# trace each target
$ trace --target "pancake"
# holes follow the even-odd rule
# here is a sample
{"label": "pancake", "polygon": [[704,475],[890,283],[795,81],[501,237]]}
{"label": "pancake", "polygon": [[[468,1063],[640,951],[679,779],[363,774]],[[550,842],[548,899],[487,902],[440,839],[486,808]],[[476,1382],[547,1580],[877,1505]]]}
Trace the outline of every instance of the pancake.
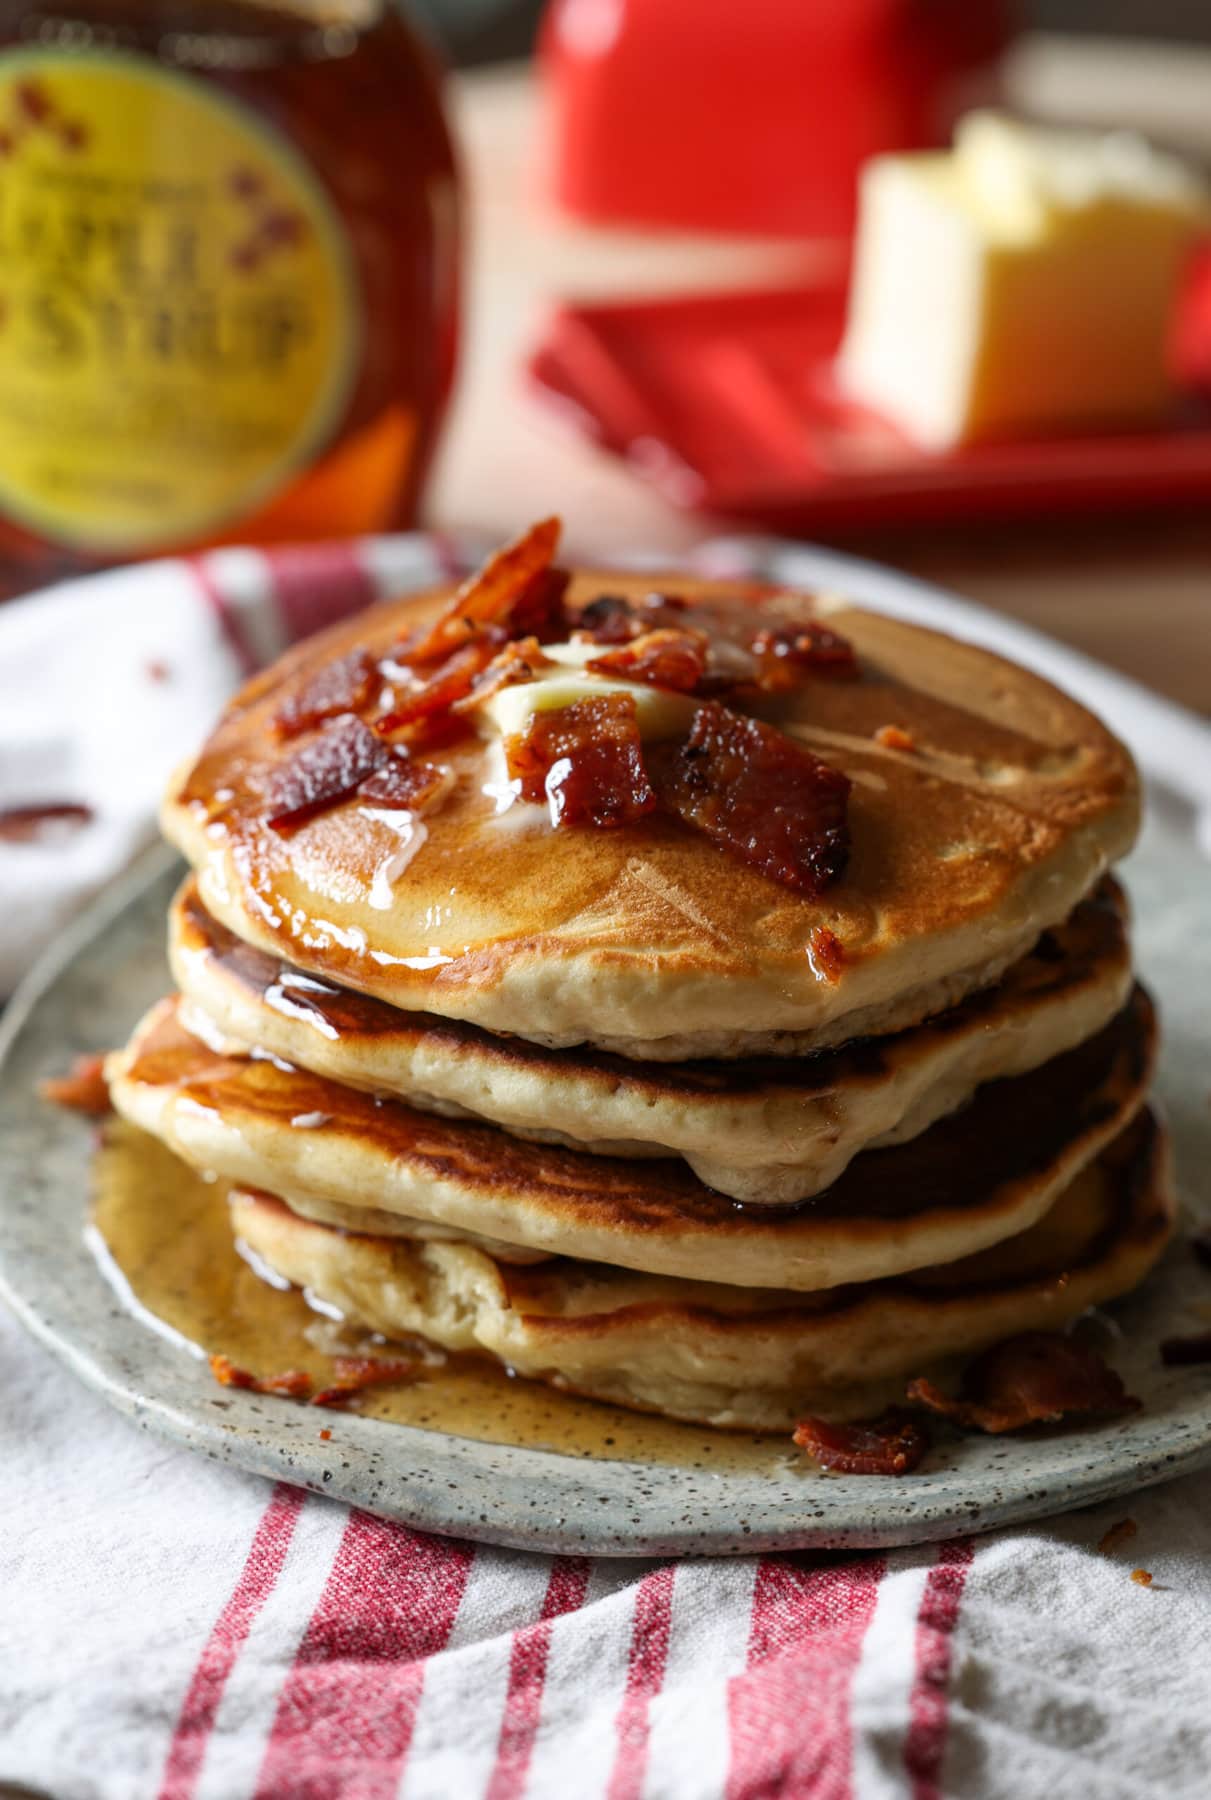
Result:
{"label": "pancake", "polygon": [[1175,1219],[1163,1135],[1147,1110],[1061,1193],[1048,1213],[1023,1235],[957,1263],[811,1297],[662,1278],[561,1260],[526,1269],[513,1268],[467,1246],[346,1233],[301,1219],[277,1198],[237,1191],[231,1199],[233,1230],[273,1271],[340,1311],[349,1322],[392,1337],[420,1335],[452,1351],[485,1351],[519,1373],[600,1399],[715,1426],[784,1430],[806,1412],[855,1417],[872,1409],[872,1387],[920,1375],[943,1359],[974,1353],[1021,1330],[1055,1329],[1138,1285],[1164,1247]]}
{"label": "pancake", "polygon": [[904,1145],[864,1152],[826,1192],[795,1208],[743,1207],[709,1190],[679,1160],[620,1160],[516,1139],[491,1126],[442,1119],[261,1056],[223,1057],[180,1027],[177,1000],[162,1001],[137,1029],[129,1048],[108,1058],[106,1070],[115,1107],[197,1168],[279,1195],[297,1211],[370,1206],[403,1220],[422,1219],[534,1249],[638,1270],[748,1286],[809,1290],[880,1277],[971,1253],[1032,1226],[1069,1181],[1118,1133],[1141,1104],[1154,1059],[1155,1019],[1148,997],[1137,987],[1124,1010],[1094,1037],[1031,1073],[981,1087],[968,1106]]}
{"label": "pancake", "polygon": [[[273,721],[311,691],[317,675],[361,647],[382,658],[449,599],[446,593],[376,607],[297,648],[238,695],[199,756],[176,777],[163,812],[164,829],[196,869],[204,907],[240,938],[307,971],[395,1005],[560,1047],[588,1043],[647,1061],[792,1053],[909,1026],[995,979],[1047,929],[1061,922],[1135,838],[1139,785],[1129,754],[1094,717],[1045,681],[987,652],[838,601],[809,600],[747,585],[661,577],[662,585],[695,602],[680,618],[720,636],[823,617],[857,649],[859,680],[807,679],[789,693],[744,703],[848,776],[851,852],[845,874],[811,898],[724,852],[711,837],[659,812],[612,829],[552,830],[545,808],[515,799],[502,810],[500,746],[464,736],[439,752],[454,787],[423,822],[348,798],[284,836],[272,827],[274,783],[297,754],[298,739],[278,737]],[[650,590],[651,579],[584,573],[572,582],[571,602]],[[828,967],[813,952],[822,931],[838,952]],[[878,739],[892,725],[899,748]]]}
{"label": "pancake", "polygon": [[381,1001],[342,989],[247,946],[207,914],[191,880],[177,894],[170,917],[170,956],[184,999],[180,1020],[214,1048],[237,1054],[251,1046],[332,1079],[447,1116],[487,1119],[520,1137],[573,1145],[596,1154],[628,1157],[681,1155],[706,1186],[747,1203],[790,1204],[825,1189],[866,1147],[905,1141],[964,1104],[982,1082],[1026,1073],[1092,1036],[1125,1004],[1131,985],[1124,898],[1112,881],[1040,941],[998,983],[917,1028],[796,1059],[644,1064],[588,1048],[557,1052],[431,1015],[404,1012]]}

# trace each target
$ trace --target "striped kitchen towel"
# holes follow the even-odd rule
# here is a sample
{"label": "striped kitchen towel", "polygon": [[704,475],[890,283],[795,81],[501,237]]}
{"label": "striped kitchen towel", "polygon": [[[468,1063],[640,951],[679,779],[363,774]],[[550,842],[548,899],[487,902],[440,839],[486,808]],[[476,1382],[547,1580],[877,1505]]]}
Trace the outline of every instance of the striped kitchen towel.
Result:
{"label": "striped kitchen towel", "polygon": [[[1200,1477],[1035,1528],[907,1551],[653,1562],[550,1558],[435,1538],[214,1463],[146,1436],[102,1405],[0,1316],[4,1465],[0,1505],[0,1781],[57,1800],[581,1800],[871,1800],[948,1795],[1005,1800],[1204,1800],[1211,1755],[1211,1483]],[[1128,1511],[1139,1533],[1115,1554],[1097,1550],[1104,1532]],[[1130,1580],[1135,1563],[1153,1573],[1150,1588]]]}

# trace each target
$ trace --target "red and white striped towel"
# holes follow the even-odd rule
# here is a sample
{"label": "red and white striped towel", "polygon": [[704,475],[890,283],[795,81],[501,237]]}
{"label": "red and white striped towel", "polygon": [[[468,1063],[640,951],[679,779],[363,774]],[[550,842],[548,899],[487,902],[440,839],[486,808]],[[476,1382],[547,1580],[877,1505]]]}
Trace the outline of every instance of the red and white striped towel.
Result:
{"label": "red and white striped towel", "polygon": [[[5,1479],[0,1487],[0,1779],[61,1800],[660,1800],[880,1800],[951,1795],[999,1800],[1204,1800],[1211,1762],[1211,1492],[1200,1478],[1028,1530],[911,1551],[655,1563],[542,1557],[431,1537],[213,1463],[142,1434],[107,1409],[0,1317]],[[1108,1525],[1128,1510],[1140,1523],[1137,1537],[1112,1557],[1095,1549]],[[1137,1562],[1155,1575],[1150,1589],[1130,1581]]]}
{"label": "red and white striped towel", "polygon": [[[1011,1800],[1203,1799],[1211,1782],[1211,1480],[1204,1477],[1025,1531],[886,1555],[795,1555],[669,1563],[546,1558],[437,1539],[217,1465],[148,1437],[117,1417],[0,1316],[0,1783],[67,1800],[706,1800],[962,1795]],[[169,766],[199,738],[237,677],[291,639],[394,586],[420,585],[449,570],[452,552],[432,538],[288,553],[233,551],[101,577],[0,609],[0,809],[64,803],[89,807],[91,821],[60,843],[0,845],[0,986],[152,834],[154,800]],[[1096,1550],[1108,1525],[1130,1511],[1140,1532],[1114,1556]],[[1129,1580],[1136,1562],[1155,1575],[1148,1589]]]}

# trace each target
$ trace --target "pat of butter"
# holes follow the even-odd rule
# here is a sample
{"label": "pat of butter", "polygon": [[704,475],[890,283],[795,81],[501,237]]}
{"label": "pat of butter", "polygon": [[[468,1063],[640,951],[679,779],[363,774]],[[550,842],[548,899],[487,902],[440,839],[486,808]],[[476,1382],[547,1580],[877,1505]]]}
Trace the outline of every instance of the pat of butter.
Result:
{"label": "pat of butter", "polygon": [[623,692],[633,697],[641,736],[646,742],[676,737],[688,731],[697,704],[688,697],[646,685],[588,672],[581,665],[602,652],[599,645],[567,643],[544,646],[544,656],[563,667],[540,673],[535,680],[503,687],[477,709],[481,732],[509,737],[523,734],[534,712],[560,709],[604,693]]}
{"label": "pat of butter", "polygon": [[969,440],[1085,425],[1147,423],[1162,414],[1172,398],[1166,345],[1175,295],[1187,253],[1211,220],[1211,196],[1186,166],[1130,135],[1033,129],[987,113],[963,120],[952,152],[876,157],[863,172],[858,242],[847,326],[839,360],[840,382],[854,398],[882,413],[925,447],[942,450]]}

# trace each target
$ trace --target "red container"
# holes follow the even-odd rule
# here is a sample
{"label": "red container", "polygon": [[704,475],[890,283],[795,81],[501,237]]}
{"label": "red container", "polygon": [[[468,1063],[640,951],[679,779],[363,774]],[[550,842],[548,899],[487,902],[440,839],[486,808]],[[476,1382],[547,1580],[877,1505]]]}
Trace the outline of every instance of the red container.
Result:
{"label": "red container", "polygon": [[704,0],[552,0],[540,44],[551,118],[551,179],[557,200],[572,213],[597,221],[812,237],[844,237],[852,233],[858,169],[869,156],[883,150],[924,147],[945,141],[959,100],[1007,44],[1012,0],[744,0],[740,5]]}

